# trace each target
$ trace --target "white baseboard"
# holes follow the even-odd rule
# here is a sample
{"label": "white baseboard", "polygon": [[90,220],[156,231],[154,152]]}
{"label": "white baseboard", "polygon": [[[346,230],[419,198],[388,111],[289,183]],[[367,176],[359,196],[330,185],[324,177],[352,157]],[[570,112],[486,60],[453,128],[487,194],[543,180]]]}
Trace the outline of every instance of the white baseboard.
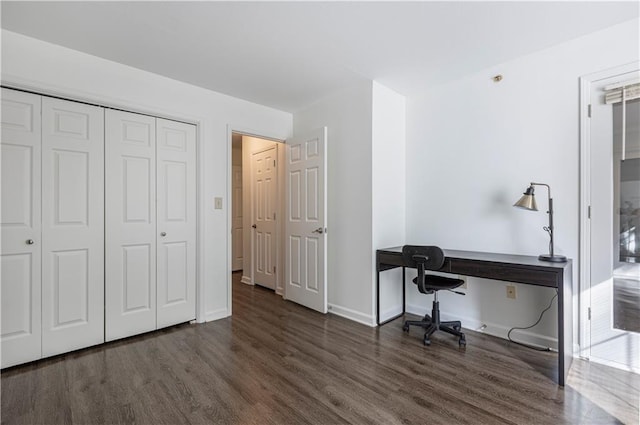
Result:
{"label": "white baseboard", "polygon": [[328,307],[329,313],[337,315],[354,321],[371,327],[376,327],[375,318],[370,315],[365,314],[351,309],[333,304],[329,304]]}
{"label": "white baseboard", "polygon": [[247,284],[249,285],[253,285],[251,281],[251,278],[248,276],[243,275],[241,279],[241,283]]}
{"label": "white baseboard", "polygon": [[[453,315],[446,311],[441,310],[441,320],[458,320],[462,322],[462,327],[468,329],[504,339],[506,340],[508,332],[510,328],[501,324],[492,323],[480,320],[476,318],[461,316],[458,314]],[[512,339],[516,341],[541,347],[548,347],[557,352],[557,339],[547,336],[524,330],[514,330],[511,335]],[[406,312],[422,316],[426,313],[431,314],[431,309],[425,310],[425,306],[407,304]],[[480,329],[484,326],[487,326],[483,329]]]}
{"label": "white baseboard", "polygon": [[221,309],[215,310],[205,313],[205,321],[207,322],[217,320],[228,317],[230,316],[229,311],[226,307]]}

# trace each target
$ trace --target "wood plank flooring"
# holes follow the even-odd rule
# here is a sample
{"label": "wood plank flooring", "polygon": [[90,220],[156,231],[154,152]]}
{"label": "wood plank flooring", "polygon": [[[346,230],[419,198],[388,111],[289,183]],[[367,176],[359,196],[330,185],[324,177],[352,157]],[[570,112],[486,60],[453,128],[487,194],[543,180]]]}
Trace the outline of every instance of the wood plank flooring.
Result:
{"label": "wood plank flooring", "polygon": [[576,360],[566,388],[554,384],[556,354],[538,353],[483,334],[467,331],[467,349],[459,349],[456,337],[437,332],[430,347],[423,347],[421,332],[412,329],[410,335],[402,332],[400,320],[375,329],[332,315],[322,315],[281,299],[270,290],[244,285],[234,276],[233,317],[209,323],[179,326],[5,370],[1,376],[1,424],[451,424],[489,424],[638,423],[638,397],[640,386],[639,376]]}

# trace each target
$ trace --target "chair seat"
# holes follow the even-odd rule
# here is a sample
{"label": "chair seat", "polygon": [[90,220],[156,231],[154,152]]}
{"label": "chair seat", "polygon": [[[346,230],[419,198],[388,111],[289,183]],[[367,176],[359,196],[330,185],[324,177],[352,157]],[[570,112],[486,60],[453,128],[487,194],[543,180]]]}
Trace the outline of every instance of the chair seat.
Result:
{"label": "chair seat", "polygon": [[[453,289],[458,287],[464,284],[464,281],[460,279],[451,278],[429,274],[425,274],[425,289],[432,291]],[[417,285],[418,277],[413,279],[413,283]]]}

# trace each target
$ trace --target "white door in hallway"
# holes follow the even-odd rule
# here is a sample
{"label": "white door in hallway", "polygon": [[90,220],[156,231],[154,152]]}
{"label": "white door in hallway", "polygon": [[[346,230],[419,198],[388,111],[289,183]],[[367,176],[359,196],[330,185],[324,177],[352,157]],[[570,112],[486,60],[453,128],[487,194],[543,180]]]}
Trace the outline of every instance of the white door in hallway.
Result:
{"label": "white door in hallway", "polygon": [[253,237],[254,253],[254,283],[275,290],[276,284],[276,245],[277,241],[276,228],[277,185],[277,146],[275,142],[270,148],[252,153],[252,174],[253,178],[252,193],[252,212],[254,233]]}
{"label": "white door in hallway", "polygon": [[242,167],[235,164],[232,168],[232,254],[232,271],[238,271],[243,269],[243,192]]}
{"label": "white door in hallway", "polygon": [[0,261],[1,333],[0,337],[2,368],[41,358],[41,250],[42,246],[41,225],[41,96],[2,88],[2,125],[0,150],[1,160],[1,211],[0,215],[1,249]]}
{"label": "white door in hallway", "polygon": [[156,118],[157,148],[157,324],[158,328],[195,320],[196,270],[196,134],[194,125]]}
{"label": "white door in hallway", "polygon": [[42,356],[48,356],[70,351],[104,342],[104,108],[58,99],[42,97]]}
{"label": "white door in hallway", "polygon": [[287,143],[286,186],[285,275],[285,295],[287,299],[323,313],[327,313],[327,241],[326,162],[326,153],[327,131],[326,126],[303,137],[297,137]]}
{"label": "white door in hallway", "polygon": [[105,113],[106,153],[106,281],[105,294],[106,340],[110,341],[156,329],[156,134],[155,117],[127,112],[107,109]]}

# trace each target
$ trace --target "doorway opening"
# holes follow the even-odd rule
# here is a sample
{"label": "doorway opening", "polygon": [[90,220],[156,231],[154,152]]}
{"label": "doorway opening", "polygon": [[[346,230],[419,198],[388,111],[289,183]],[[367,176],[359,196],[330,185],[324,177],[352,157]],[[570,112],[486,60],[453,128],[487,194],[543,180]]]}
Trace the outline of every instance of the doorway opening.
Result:
{"label": "doorway opening", "polygon": [[[235,136],[236,143],[235,156],[243,160],[236,160],[237,179],[243,182],[235,185],[242,188],[242,195],[237,189],[235,201],[230,178],[228,189],[231,205],[237,205],[237,211],[230,211],[228,222],[230,233],[243,234],[229,240],[228,249],[229,268],[242,251],[242,283],[268,288],[288,300],[323,313],[327,313],[327,160],[326,152],[327,127],[321,127],[285,142],[231,130],[228,137],[234,154],[233,141]],[[232,272],[228,276],[228,303],[232,304]],[[229,179],[233,170],[233,155],[228,155]],[[234,232],[233,221],[234,215],[238,224],[239,231]],[[240,262],[236,260],[236,268],[240,270]]]}
{"label": "doorway opening", "polygon": [[611,366],[636,372],[640,371],[640,329],[637,324],[640,316],[640,244],[635,242],[640,239],[640,64],[636,63],[588,76],[582,78],[581,139],[581,249],[580,262],[582,355],[592,360]]}
{"label": "doorway opening", "polygon": [[256,136],[232,132],[231,177],[231,231],[232,235],[231,252],[231,269],[235,277],[245,284],[256,285],[273,290],[279,295],[284,296],[284,225],[281,217],[284,210],[284,182],[283,169],[285,150],[282,141]]}

